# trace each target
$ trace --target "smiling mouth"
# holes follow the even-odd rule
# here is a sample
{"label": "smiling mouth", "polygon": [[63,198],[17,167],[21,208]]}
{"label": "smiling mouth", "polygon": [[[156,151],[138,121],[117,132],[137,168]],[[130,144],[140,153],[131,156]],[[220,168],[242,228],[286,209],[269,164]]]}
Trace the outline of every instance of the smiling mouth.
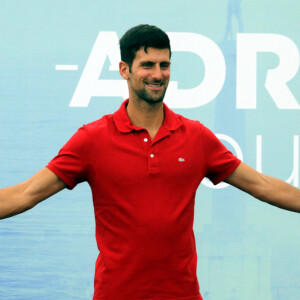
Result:
{"label": "smiling mouth", "polygon": [[156,84],[152,83],[146,83],[146,85],[153,89],[160,89],[160,87],[164,84],[162,83],[154,83]]}

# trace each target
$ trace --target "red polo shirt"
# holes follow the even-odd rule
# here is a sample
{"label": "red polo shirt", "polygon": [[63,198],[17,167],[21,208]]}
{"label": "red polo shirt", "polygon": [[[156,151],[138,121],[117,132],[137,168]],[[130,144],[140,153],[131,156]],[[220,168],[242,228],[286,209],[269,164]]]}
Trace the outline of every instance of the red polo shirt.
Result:
{"label": "red polo shirt", "polygon": [[208,177],[215,185],[228,177],[241,162],[227,150],[214,134],[199,122],[187,119],[171,111],[164,104],[164,122],[152,142],[147,131],[131,124],[126,111],[127,99],[117,112],[80,128],[47,166],[52,171],[58,176],[72,189],[79,182],[86,181],[91,185],[96,222],[96,238],[100,253],[96,263],[94,300],[126,300],[153,299],[202,300],[196,275],[197,258],[193,228],[195,193],[203,178]]}

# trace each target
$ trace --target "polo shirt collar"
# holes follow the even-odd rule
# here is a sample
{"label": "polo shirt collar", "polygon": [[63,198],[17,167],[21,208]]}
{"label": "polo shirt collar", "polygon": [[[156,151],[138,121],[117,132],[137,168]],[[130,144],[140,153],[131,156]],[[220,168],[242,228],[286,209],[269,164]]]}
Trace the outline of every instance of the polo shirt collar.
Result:
{"label": "polo shirt collar", "polygon": [[[134,131],[143,130],[143,128],[138,127],[132,124],[128,116],[126,109],[126,107],[130,99],[126,99],[122,104],[120,108],[113,114],[113,118],[117,128],[120,132],[128,133]],[[173,112],[173,111],[169,109],[165,103],[163,103],[164,109],[164,121],[162,126],[163,126],[170,131],[173,131],[182,126],[182,122],[178,116],[178,115]]]}

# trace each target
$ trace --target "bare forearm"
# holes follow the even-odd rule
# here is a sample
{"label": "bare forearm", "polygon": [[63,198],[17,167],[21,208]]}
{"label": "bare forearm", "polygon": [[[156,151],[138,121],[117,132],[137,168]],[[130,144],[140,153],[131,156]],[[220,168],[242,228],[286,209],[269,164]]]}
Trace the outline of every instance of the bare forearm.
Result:
{"label": "bare forearm", "polygon": [[225,181],[226,182],[250,194],[256,198],[272,205],[291,211],[300,212],[300,191],[298,188],[294,187],[279,179],[258,172],[246,164],[242,162],[238,167]]}
{"label": "bare forearm", "polygon": [[66,186],[64,182],[52,172],[48,169],[44,168],[34,175],[31,178],[20,184],[2,189],[0,189],[0,219],[10,217],[23,212],[33,207],[40,202],[61,190],[65,188]]}
{"label": "bare forearm", "polygon": [[0,219],[8,218],[9,217],[16,215],[25,211],[31,208],[32,207],[29,202],[25,200],[23,195],[22,197],[22,183],[17,185],[0,189]]}
{"label": "bare forearm", "polygon": [[300,190],[297,188],[279,179],[266,175],[262,175],[262,178],[266,183],[267,188],[261,194],[253,195],[257,198],[272,205],[288,210],[296,212],[300,212]]}

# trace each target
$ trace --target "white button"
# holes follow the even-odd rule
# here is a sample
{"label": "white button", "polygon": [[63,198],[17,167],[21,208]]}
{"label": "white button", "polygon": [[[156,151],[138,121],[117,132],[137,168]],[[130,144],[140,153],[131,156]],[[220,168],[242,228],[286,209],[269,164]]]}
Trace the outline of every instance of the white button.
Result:
{"label": "white button", "polygon": [[150,157],[153,158],[154,156],[154,154],[150,154]]}
{"label": "white button", "polygon": [[144,142],[148,142],[148,138],[144,138]]}

